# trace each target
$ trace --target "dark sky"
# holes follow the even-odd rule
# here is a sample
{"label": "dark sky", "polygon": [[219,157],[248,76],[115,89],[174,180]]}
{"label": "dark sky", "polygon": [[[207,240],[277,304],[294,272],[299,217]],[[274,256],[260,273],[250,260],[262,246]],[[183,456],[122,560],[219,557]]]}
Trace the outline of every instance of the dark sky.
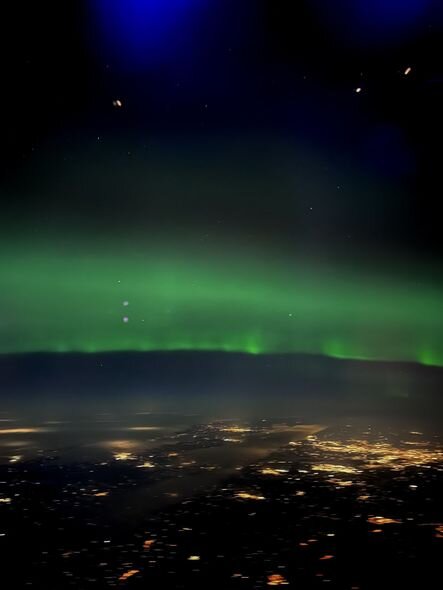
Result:
{"label": "dark sky", "polygon": [[[144,45],[139,38],[144,30],[133,15],[116,26],[122,2],[17,2],[4,8],[5,49],[2,53],[2,173],[3,219],[18,226],[24,219],[69,225],[79,223],[74,208],[101,232],[101,202],[97,192],[106,190],[109,209],[107,224],[114,225],[120,196],[115,189],[126,185],[125,160],[139,157],[154,138],[179,136],[186,147],[174,147],[176,160],[195,148],[210,186],[217,167],[229,169],[227,185],[218,198],[225,203],[224,229],[252,232],[259,242],[265,233],[292,240],[294,231],[317,243],[326,227],[327,246],[358,247],[363,242],[367,250],[385,244],[391,250],[437,258],[443,253],[439,217],[441,105],[443,80],[441,69],[441,8],[438,2],[422,0],[376,2],[364,13],[364,2],[231,1],[172,1],[170,11],[177,10],[176,20],[148,0],[147,31],[155,40]],[[91,183],[91,191],[76,189],[53,206],[51,174],[71,163],[65,175],[78,177],[86,158],[110,157],[119,158],[122,178],[113,179],[105,189],[102,178]],[[308,218],[293,207],[287,162],[282,155],[286,146],[273,148],[270,135],[308,152],[318,152],[321,160],[306,171],[302,208],[314,210]],[[259,167],[266,161],[271,170],[266,179],[277,194],[274,212],[270,219],[263,215],[263,201],[269,202],[269,192],[251,189],[259,210],[256,215],[236,197],[235,216],[230,194],[241,184],[253,184],[255,162],[246,161],[251,142],[257,144]],[[181,211],[175,224],[198,222],[211,226],[221,213],[208,204],[192,203]],[[136,213],[122,221],[132,226],[142,210],[134,187],[130,187],[126,199],[137,201]],[[238,154],[224,161],[230,149],[219,137],[236,137]],[[327,196],[315,195],[317,181],[331,190]],[[362,185],[369,180],[383,187],[367,193]],[[234,170],[237,156],[250,169]],[[203,157],[208,136],[212,142],[207,161]],[[125,13],[144,2],[129,0]],[[122,109],[112,107],[115,99],[122,100]],[[161,205],[153,213],[162,216]],[[247,137],[245,146],[237,137]]]}

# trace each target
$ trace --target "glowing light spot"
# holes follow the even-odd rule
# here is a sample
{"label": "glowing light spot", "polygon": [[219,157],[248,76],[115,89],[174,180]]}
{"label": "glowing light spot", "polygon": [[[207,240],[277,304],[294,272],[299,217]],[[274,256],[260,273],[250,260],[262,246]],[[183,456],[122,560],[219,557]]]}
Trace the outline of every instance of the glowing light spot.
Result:
{"label": "glowing light spot", "polygon": [[129,452],[118,452],[113,455],[115,460],[118,461],[123,461],[134,460],[137,458]]}
{"label": "glowing light spot", "polygon": [[287,585],[290,583],[280,574],[272,574],[267,576],[267,585],[270,586],[274,586]]}
{"label": "glowing light spot", "polygon": [[154,545],[155,541],[154,539],[147,539],[149,540],[145,540],[143,544],[143,548],[146,550],[148,550]]}
{"label": "glowing light spot", "polygon": [[252,500],[256,501],[265,500],[265,497],[254,494],[253,494],[246,492],[239,492],[235,494],[236,498],[248,500]]}
{"label": "glowing light spot", "polygon": [[399,520],[394,519],[380,516],[375,516],[367,519],[367,522],[371,524],[381,525],[392,524],[401,524],[401,521]]}
{"label": "glowing light spot", "polygon": [[260,469],[260,473],[264,475],[280,476],[285,473],[288,473],[288,470],[282,469],[265,468],[261,470]]}
{"label": "glowing light spot", "polygon": [[139,573],[141,571],[137,569],[131,569],[124,573],[119,577],[119,581],[125,581],[130,578]]}
{"label": "glowing light spot", "polygon": [[310,468],[314,471],[323,471],[333,473],[337,472],[341,473],[352,474],[358,473],[358,470],[354,468],[343,465],[335,464],[315,464]]}

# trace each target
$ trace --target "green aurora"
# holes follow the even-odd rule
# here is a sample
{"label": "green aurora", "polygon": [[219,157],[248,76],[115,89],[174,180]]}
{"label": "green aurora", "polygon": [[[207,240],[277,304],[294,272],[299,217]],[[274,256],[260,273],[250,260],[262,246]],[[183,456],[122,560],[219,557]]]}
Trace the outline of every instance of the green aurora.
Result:
{"label": "green aurora", "polygon": [[434,283],[402,278],[375,277],[369,273],[303,264],[242,256],[227,252],[223,258],[199,257],[175,249],[146,248],[149,254],[84,249],[79,253],[36,246],[22,251],[4,247],[0,261],[0,271],[3,281],[0,353],[139,351],[167,351],[190,350],[238,352],[253,354],[274,353],[297,353],[320,354],[339,358],[414,362],[443,366],[443,315],[441,311],[442,289]]}

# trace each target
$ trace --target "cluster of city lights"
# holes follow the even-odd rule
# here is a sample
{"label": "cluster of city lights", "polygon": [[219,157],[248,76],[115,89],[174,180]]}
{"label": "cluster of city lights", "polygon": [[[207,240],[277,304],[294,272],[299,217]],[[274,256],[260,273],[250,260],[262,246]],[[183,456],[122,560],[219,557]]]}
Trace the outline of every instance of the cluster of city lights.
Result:
{"label": "cluster of city lights", "polygon": [[[312,446],[322,452],[347,455],[354,460],[361,461],[364,469],[387,468],[394,470],[401,470],[405,468],[423,466],[443,461],[443,451],[439,448],[431,448],[427,443],[417,442],[413,443],[405,442],[398,446],[394,446],[388,442],[363,440],[356,439],[342,442],[327,440],[318,440],[312,441]],[[336,465],[315,465],[315,470],[334,471],[340,471],[346,473],[356,473],[357,469]]]}

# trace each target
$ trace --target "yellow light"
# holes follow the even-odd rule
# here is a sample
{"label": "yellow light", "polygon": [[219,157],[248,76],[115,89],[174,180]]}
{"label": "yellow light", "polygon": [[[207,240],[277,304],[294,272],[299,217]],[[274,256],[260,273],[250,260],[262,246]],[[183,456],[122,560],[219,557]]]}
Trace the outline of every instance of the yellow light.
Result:
{"label": "yellow light", "polygon": [[267,585],[272,586],[287,585],[290,583],[280,574],[272,574],[267,576]]}
{"label": "yellow light", "polygon": [[380,516],[374,516],[376,517],[371,517],[367,519],[367,522],[373,524],[379,525],[392,524],[401,524],[401,521],[396,519],[388,518]]}
{"label": "yellow light", "polygon": [[119,577],[119,581],[124,581],[133,576],[137,574],[140,570],[135,569],[131,569],[124,573]]}
{"label": "yellow light", "polygon": [[358,473],[358,470],[354,468],[343,465],[337,464],[315,464],[310,467],[314,471],[324,471],[332,473],[337,472],[352,474]]}
{"label": "yellow light", "polygon": [[143,548],[146,550],[150,549],[155,542],[155,540],[151,539],[147,539],[149,540],[145,540],[143,544]]}
{"label": "yellow light", "polygon": [[[424,448],[422,443],[416,444],[411,448],[410,443],[401,443],[410,445],[406,448],[402,446],[396,447],[386,442],[370,442],[366,440],[350,440],[346,442],[340,442],[325,440],[312,442],[312,447],[321,452],[329,452],[335,454],[341,454],[351,456],[353,460],[362,461],[362,469],[387,468],[398,471],[408,467],[419,466],[443,461],[443,453],[440,448]],[[421,434],[416,432],[413,434]]]}
{"label": "yellow light", "polygon": [[136,458],[129,452],[120,452],[114,454],[114,459],[118,461],[134,460]]}
{"label": "yellow light", "polygon": [[235,494],[236,499],[237,498],[249,500],[265,500],[265,498],[266,497],[253,494],[251,494],[247,492],[239,492]]}
{"label": "yellow light", "polygon": [[0,435],[19,434],[27,434],[40,432],[44,432],[44,429],[38,428],[14,428],[12,429],[0,429]]}
{"label": "yellow light", "polygon": [[279,469],[267,468],[263,468],[260,472],[261,474],[266,475],[280,476],[281,475],[288,472],[288,470]]}

